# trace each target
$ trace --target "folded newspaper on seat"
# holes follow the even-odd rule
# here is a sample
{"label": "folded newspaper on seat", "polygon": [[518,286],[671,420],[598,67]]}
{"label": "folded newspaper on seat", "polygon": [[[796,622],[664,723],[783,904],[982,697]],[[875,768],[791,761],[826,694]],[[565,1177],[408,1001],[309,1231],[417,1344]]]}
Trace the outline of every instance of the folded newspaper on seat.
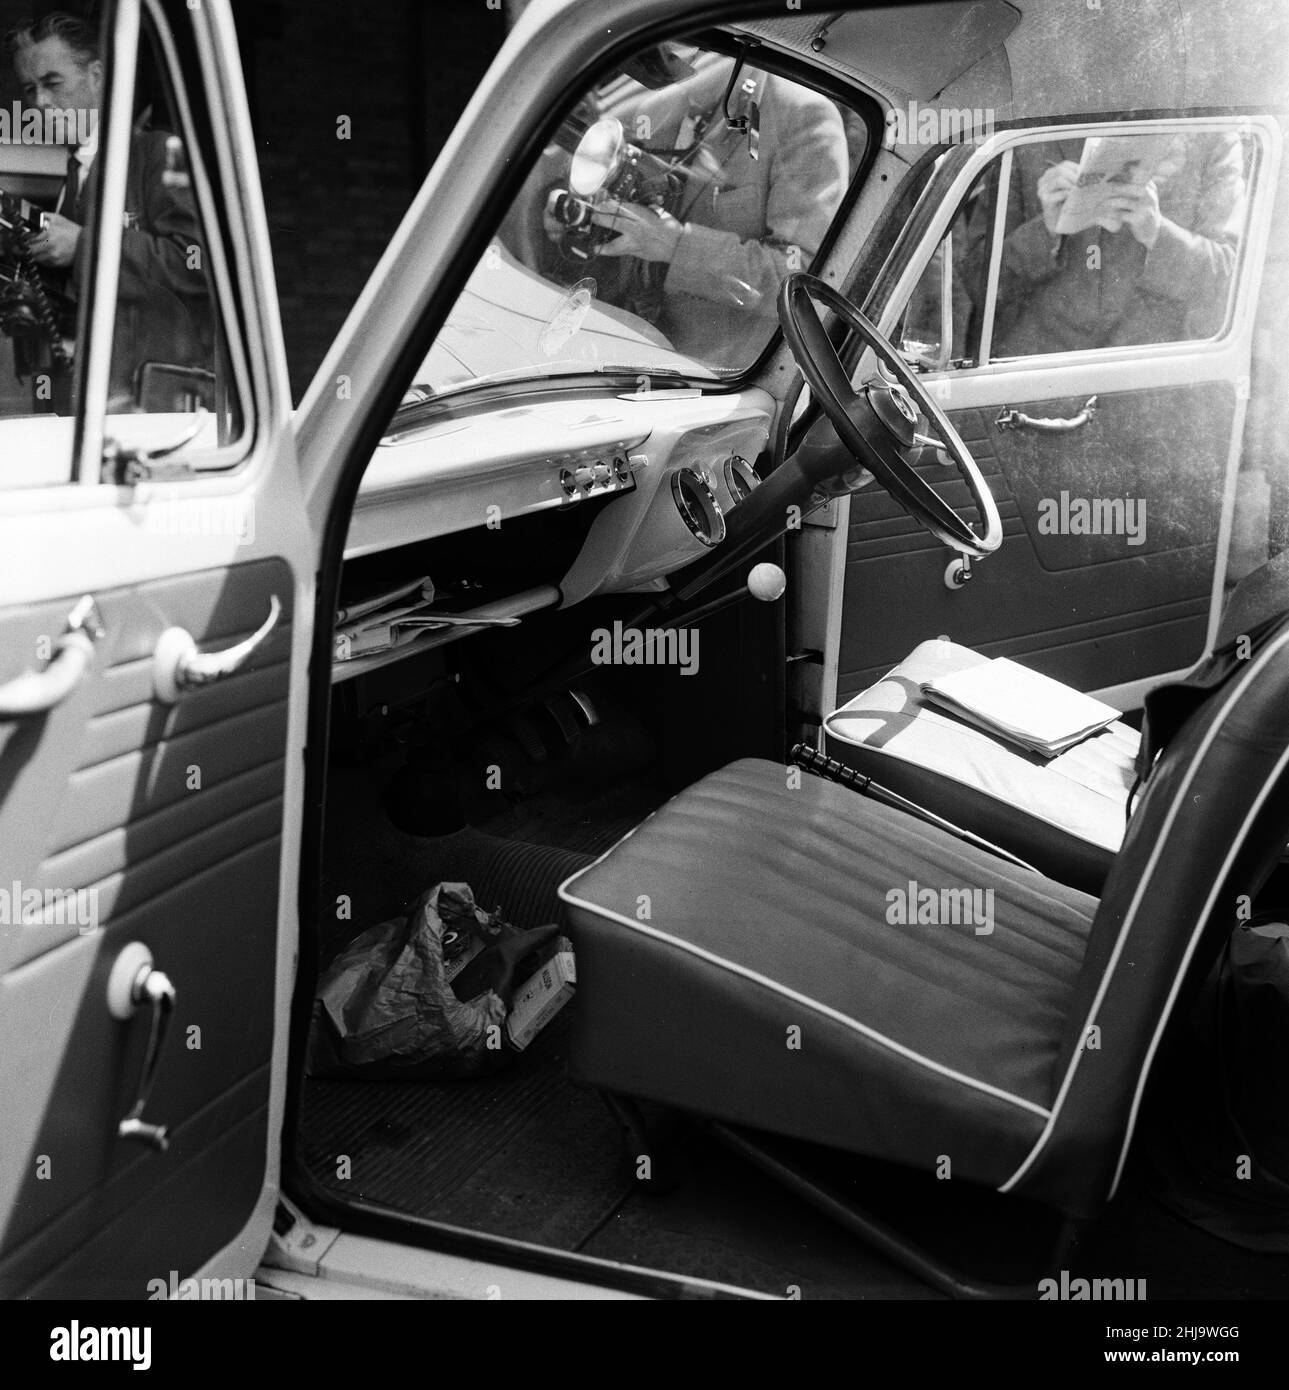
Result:
{"label": "folded newspaper on seat", "polygon": [[969,723],[1047,758],[1053,757],[1119,719],[1119,710],[1005,658],[996,658],[956,672],[941,675],[920,685],[925,700]]}

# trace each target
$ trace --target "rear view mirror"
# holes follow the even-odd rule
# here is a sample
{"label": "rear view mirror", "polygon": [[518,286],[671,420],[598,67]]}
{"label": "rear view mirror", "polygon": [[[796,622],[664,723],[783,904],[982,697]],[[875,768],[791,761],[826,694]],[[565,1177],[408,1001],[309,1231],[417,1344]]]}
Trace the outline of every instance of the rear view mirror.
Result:
{"label": "rear view mirror", "polygon": [[135,398],[138,410],[143,413],[195,413],[202,408],[214,410],[216,394],[216,377],[214,372],[201,368],[150,361],[140,367],[136,380]]}

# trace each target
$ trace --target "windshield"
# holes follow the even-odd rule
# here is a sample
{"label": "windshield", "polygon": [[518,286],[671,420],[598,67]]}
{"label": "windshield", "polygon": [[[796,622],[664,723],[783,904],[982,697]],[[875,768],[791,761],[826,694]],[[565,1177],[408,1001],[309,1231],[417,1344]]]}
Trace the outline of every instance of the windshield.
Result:
{"label": "windshield", "polygon": [[666,43],[638,55],[586,94],[543,152],[436,339],[408,398],[413,400],[490,381],[593,372],[635,375],[646,390],[660,377],[724,378],[742,373],[759,357],[777,328],[775,294],[787,273],[810,268],[863,153],[865,129],[858,115],[800,84],[698,46]]}

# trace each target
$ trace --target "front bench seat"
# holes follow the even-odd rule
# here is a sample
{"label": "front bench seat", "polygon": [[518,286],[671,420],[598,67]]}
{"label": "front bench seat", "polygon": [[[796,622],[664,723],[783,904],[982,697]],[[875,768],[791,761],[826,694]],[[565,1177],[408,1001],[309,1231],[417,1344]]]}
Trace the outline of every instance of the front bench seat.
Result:
{"label": "front bench seat", "polygon": [[[1289,833],[1289,623],[1280,623],[1236,673],[1192,714],[1157,761],[1099,901],[836,785],[762,761],[738,762],[682,792],[599,860],[561,885],[580,968],[569,1060],[574,1076],[590,1085],[726,1121],[901,1163],[931,1175],[946,1154],[955,1176],[1047,1203],[1074,1220],[1097,1213],[1118,1182],[1152,1060],[1188,969],[1206,966],[1233,920],[1237,894],[1257,891]],[[890,909],[913,881],[917,888],[992,891],[993,927],[892,921]]]}
{"label": "front bench seat", "polygon": [[1124,835],[1140,734],[1120,720],[1053,759],[1045,759],[939,711],[922,697],[921,683],[988,660],[967,647],[939,638],[923,642],[887,675],[824,719],[825,753],[914,802],[1008,850],[1057,880],[1099,895]]}

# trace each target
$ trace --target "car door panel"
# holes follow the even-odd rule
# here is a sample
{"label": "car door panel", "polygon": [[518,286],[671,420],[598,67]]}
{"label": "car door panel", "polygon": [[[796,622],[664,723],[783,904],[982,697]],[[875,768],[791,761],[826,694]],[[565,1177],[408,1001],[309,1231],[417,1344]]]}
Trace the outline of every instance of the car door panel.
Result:
{"label": "car door panel", "polygon": [[[91,676],[49,714],[0,726],[0,831],[10,883],[63,897],[63,921],[14,923],[4,935],[1,991],[7,1036],[28,1053],[26,1064],[4,1068],[4,1209],[13,1213],[0,1240],[0,1289],[13,1292],[39,1271],[42,1288],[74,1290],[83,1266],[62,1256],[87,1241],[106,1214],[144,1199],[151,1183],[178,1183],[209,1135],[249,1128],[264,1134],[272,1034],[293,584],[289,565],[269,559],[97,595],[104,629]],[[143,941],[177,989],[175,1011],[145,1118],[172,1126],[171,1149],[159,1155],[115,1135],[139,1088],[148,1029],[145,1014],[122,1025],[105,1008],[108,971],[123,945]],[[166,705],[153,696],[153,652],[165,628],[187,629],[203,650],[222,650],[252,632],[274,595],[284,604],[279,625],[241,673]],[[16,655],[34,650],[37,635],[57,630],[71,599],[0,613],[0,679],[16,674]],[[185,1221],[173,1220],[173,1234],[149,1253],[150,1270],[188,1269]],[[263,1143],[240,1209],[243,1222],[263,1179]],[[124,1248],[115,1248],[113,1279],[124,1279]],[[143,1168],[149,1175],[137,1197],[129,1195]],[[47,1103],[31,1106],[32,1084]],[[23,1250],[37,1241],[40,1259]]]}
{"label": "car door panel", "polygon": [[[0,917],[0,1106],[0,1296],[148,1297],[150,1280],[251,1274],[269,1238],[277,1191],[292,969],[296,956],[300,830],[308,672],[319,539],[308,523],[299,477],[271,261],[231,20],[226,4],[188,5],[177,0],[112,0],[103,7],[109,66],[120,82],[100,137],[102,233],[86,239],[89,319],[76,349],[86,355],[77,467],[67,483],[73,420],[49,416],[0,422],[0,452],[21,450],[16,486],[0,493],[0,685],[48,668],[72,607],[92,595],[102,630],[82,678],[44,714],[0,718],[0,898],[46,909],[33,920]],[[191,188],[200,223],[212,313],[229,363],[214,416],[167,405],[157,414],[105,405],[102,386],[118,318],[117,249],[110,245],[133,147],[129,79],[140,24],[151,55],[151,96],[167,105],[183,154],[166,176]],[[154,1011],[146,996],[128,1017],[113,1016],[107,995],[114,965],[136,944],[173,986],[175,1003],[140,1120],[169,1128],[165,1150],[118,1131],[141,1094]],[[248,651],[174,690],[179,629],[202,656],[225,653],[256,635]]]}
{"label": "car door panel", "polygon": [[[1197,579],[1207,600],[1220,521],[1223,486],[1235,413],[1234,384],[1203,381],[1192,386],[1122,392],[1099,397],[1095,416],[1083,427],[1066,433],[994,428],[1001,470],[1016,501],[1029,539],[1044,570],[1071,572],[1130,557],[1143,560],[1177,550],[1193,550]],[[1138,505],[1126,517],[1139,523],[1138,535],[1110,531],[1100,534],[1048,529],[1061,512],[1061,493],[1072,499],[1130,500]],[[1025,403],[1027,416],[1064,421],[1076,417],[1086,397],[1066,397]]]}
{"label": "car door panel", "polygon": [[[943,573],[954,556],[914,524],[884,492],[872,486],[851,498],[837,699],[842,704],[898,663],[919,640],[943,634],[990,655],[1017,656],[1040,671],[1087,690],[1125,683],[1191,663],[1203,649],[1222,507],[1221,490],[1235,407],[1233,384],[1212,382],[1182,389],[1151,388],[1099,396],[1097,414],[1070,445],[1070,435],[997,428],[998,408],[949,411],[949,418],[980,465],[1003,520],[1004,543],[997,553],[975,566],[971,582],[959,590],[946,587]],[[1049,534],[1039,529],[1044,501],[1059,506],[1061,490],[1075,497],[1144,499],[1146,523],[1142,545],[1126,545],[1124,535]],[[930,457],[919,469],[963,513],[976,521],[967,488],[954,469]],[[1026,415],[1065,420],[1079,413],[1085,394],[1024,402]],[[1213,460],[1188,472],[1186,459]],[[1183,491],[1178,479],[1203,479]]]}

